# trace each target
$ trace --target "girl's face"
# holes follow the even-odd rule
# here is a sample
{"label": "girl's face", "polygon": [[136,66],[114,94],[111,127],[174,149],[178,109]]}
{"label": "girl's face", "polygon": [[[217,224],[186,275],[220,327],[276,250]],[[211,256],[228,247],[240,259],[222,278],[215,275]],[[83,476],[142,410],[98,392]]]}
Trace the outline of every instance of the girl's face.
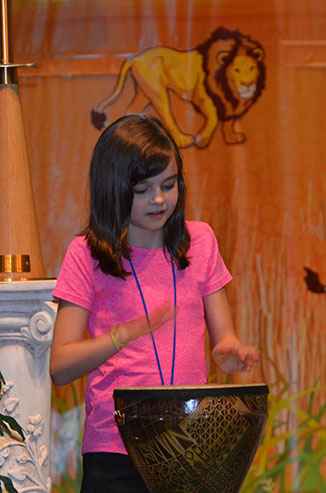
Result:
{"label": "girl's face", "polygon": [[137,183],[134,187],[134,194],[128,231],[128,242],[132,245],[145,248],[158,248],[164,246],[163,227],[174,211],[178,200],[178,175],[177,166],[174,159],[172,159],[166,169],[160,174]]}

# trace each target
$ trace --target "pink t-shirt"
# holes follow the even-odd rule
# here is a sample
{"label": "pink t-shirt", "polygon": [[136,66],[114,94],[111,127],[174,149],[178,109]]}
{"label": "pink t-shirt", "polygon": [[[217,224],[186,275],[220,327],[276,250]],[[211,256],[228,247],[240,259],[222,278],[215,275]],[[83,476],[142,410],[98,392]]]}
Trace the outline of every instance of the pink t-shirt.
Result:
{"label": "pink t-shirt", "polygon": [[[205,327],[203,297],[213,293],[221,288],[232,279],[219,253],[216,238],[211,228],[206,223],[188,221],[187,225],[191,236],[191,244],[187,254],[191,264],[184,270],[179,270],[176,266],[177,303],[179,310],[176,320],[176,349],[174,375],[174,385],[199,385],[207,382],[207,372],[205,358]],[[68,249],[53,294],[57,298],[66,300],[89,310],[90,314],[88,326],[90,337],[95,337],[109,330],[114,326],[144,315],[144,309],[139,291],[133,274],[125,280],[104,274],[97,266],[98,262],[92,258],[84,237],[75,237]],[[159,386],[161,381],[151,336],[147,335],[131,343],[89,374],[86,395],[86,418],[82,452],[111,452],[126,453],[113,415],[114,409],[113,390],[118,387]],[[174,295],[173,277],[170,259],[165,256],[163,248],[151,249],[132,247],[132,260],[144,297],[149,312],[169,298],[173,304]],[[173,346],[173,334],[174,324],[172,319],[154,333],[155,340],[165,385],[170,384]],[[129,261],[123,260],[124,268],[131,272]]]}

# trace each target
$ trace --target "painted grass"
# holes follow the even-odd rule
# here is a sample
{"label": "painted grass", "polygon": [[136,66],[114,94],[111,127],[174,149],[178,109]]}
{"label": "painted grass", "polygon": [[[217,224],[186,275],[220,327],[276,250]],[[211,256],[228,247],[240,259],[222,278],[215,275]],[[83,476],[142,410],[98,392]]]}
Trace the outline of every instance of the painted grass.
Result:
{"label": "painted grass", "polygon": [[[322,422],[326,415],[326,403],[317,411],[313,411],[315,398],[318,393],[325,394],[326,389],[319,386],[317,381],[316,385],[309,389],[286,396],[289,386],[285,383],[279,391],[275,392],[276,385],[272,386],[272,390],[269,396],[269,414],[261,443],[240,493],[280,492],[293,493],[326,493],[326,479],[322,469],[326,461],[326,429]],[[288,426],[289,418],[285,423],[283,417],[285,413],[292,417],[292,427]],[[308,397],[308,404],[306,409],[300,404],[305,401],[304,397]]]}
{"label": "painted grass", "polygon": [[[55,413],[53,409],[52,423],[56,419],[56,426],[51,425],[55,431],[51,437],[51,476],[53,480],[52,491],[62,493],[79,493],[82,479],[81,445],[84,419],[82,410],[84,406],[76,390],[76,386],[72,382],[65,390],[61,398],[53,392],[52,395],[52,403],[55,408]],[[69,431],[67,434],[67,427]]]}

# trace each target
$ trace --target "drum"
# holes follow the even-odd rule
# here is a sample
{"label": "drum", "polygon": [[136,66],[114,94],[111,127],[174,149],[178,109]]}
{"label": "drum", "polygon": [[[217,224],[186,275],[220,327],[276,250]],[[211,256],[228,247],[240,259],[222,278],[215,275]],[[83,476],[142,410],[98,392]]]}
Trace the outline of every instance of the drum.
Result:
{"label": "drum", "polygon": [[122,388],[114,390],[115,410],[115,420],[118,426],[127,451],[145,482],[150,492],[233,493],[238,492],[245,479],[259,444],[267,417],[267,402],[268,386],[264,384],[250,385],[205,385],[193,387],[189,386],[182,387],[174,386],[131,388]]}

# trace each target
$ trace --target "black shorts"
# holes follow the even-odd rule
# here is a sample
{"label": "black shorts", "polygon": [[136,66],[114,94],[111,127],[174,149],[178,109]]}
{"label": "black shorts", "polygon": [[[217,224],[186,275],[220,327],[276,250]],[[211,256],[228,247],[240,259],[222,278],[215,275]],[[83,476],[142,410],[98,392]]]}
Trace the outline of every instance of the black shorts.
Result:
{"label": "black shorts", "polygon": [[85,453],[83,456],[83,479],[81,489],[81,493],[148,493],[148,489],[136,469],[128,455],[113,453]]}

